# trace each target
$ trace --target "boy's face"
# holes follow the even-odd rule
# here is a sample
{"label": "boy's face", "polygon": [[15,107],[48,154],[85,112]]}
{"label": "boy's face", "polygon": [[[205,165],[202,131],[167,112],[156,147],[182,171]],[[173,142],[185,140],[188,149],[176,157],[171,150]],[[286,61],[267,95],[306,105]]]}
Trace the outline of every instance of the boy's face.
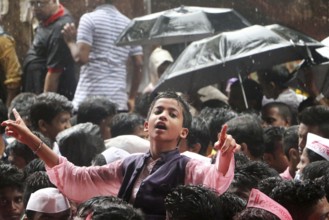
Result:
{"label": "boy's face", "polygon": [[53,141],[55,141],[57,134],[62,131],[66,129],[71,127],[70,118],[71,120],[71,114],[68,112],[61,112],[52,120],[50,124],[46,123],[44,125],[41,131],[45,136],[49,138]]}
{"label": "boy's face", "polygon": [[306,149],[307,148],[304,148],[302,154],[300,158],[300,161],[298,165],[297,164],[297,168],[301,173],[303,170],[306,166],[307,165],[310,163]]}
{"label": "boy's face", "polygon": [[151,142],[154,140],[159,143],[165,143],[169,148],[174,149],[177,147],[178,141],[181,138],[186,138],[188,133],[188,129],[183,127],[183,110],[181,106],[177,100],[169,98],[159,98],[154,105],[147,122],[145,122],[144,129],[149,135]]}
{"label": "boy's face", "polygon": [[280,113],[278,108],[277,107],[273,107],[271,108],[267,108],[267,109],[262,111],[262,113],[263,127],[276,126],[281,126],[286,127],[290,126],[290,125],[287,120],[284,119]]}
{"label": "boy's face", "polygon": [[13,187],[6,187],[2,189],[0,189],[0,219],[3,220],[20,220],[24,212],[23,197],[23,193],[21,192],[17,189]]}
{"label": "boy's face", "polygon": [[325,196],[324,198],[323,198],[316,203],[318,204],[314,205],[314,206],[310,212],[311,214],[306,218],[309,220],[314,220],[318,219],[325,220],[329,220],[329,204]]}

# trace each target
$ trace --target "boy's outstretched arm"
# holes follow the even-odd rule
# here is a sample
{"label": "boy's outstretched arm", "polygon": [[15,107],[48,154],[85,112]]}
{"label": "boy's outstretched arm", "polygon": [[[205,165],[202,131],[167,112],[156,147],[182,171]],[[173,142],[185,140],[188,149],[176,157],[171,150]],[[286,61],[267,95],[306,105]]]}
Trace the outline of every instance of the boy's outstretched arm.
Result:
{"label": "boy's outstretched arm", "polygon": [[7,135],[10,136],[14,137],[16,139],[20,142],[27,145],[34,153],[38,155],[38,157],[44,161],[47,166],[51,168],[59,164],[59,159],[56,153],[55,153],[35,135],[31,132],[31,130],[27,127],[19,114],[16,110],[17,109],[13,109],[13,112],[15,116],[15,121],[11,120],[8,120],[1,123],[1,126],[6,126],[5,130]]}

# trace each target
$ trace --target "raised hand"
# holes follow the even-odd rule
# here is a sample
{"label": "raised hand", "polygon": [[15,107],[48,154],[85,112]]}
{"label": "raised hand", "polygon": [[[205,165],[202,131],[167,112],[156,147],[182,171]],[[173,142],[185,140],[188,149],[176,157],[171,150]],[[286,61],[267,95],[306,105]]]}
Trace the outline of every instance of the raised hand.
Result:
{"label": "raised hand", "polygon": [[71,42],[75,43],[76,39],[77,31],[74,23],[68,23],[66,24],[65,24],[62,31],[61,31],[63,35],[64,39],[66,43],[71,43]]}

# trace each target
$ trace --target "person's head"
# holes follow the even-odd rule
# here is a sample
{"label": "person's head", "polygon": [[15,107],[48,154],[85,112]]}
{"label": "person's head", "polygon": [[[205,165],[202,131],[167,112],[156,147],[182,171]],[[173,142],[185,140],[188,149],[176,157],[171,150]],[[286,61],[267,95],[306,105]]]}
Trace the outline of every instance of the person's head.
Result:
{"label": "person's head", "polygon": [[73,106],[71,102],[64,96],[56,93],[48,92],[47,93],[43,93],[37,96],[36,101],[31,107],[31,111],[30,111],[32,127],[36,130],[39,131],[53,142],[54,142],[56,137],[59,132],[71,127],[70,120],[72,112]]}
{"label": "person's head", "polygon": [[144,125],[145,132],[148,132],[151,145],[151,151],[160,151],[158,150],[152,149],[152,144],[153,146],[155,141],[157,143],[162,142],[166,142],[165,146],[160,150],[161,152],[170,150],[175,149],[181,139],[185,139],[187,137],[192,118],[191,114],[189,110],[189,106],[183,98],[174,92],[168,91],[159,94],[154,100],[151,104],[148,114],[147,120]]}
{"label": "person's head", "polygon": [[7,220],[7,219],[14,220],[20,220],[24,213],[23,196],[24,180],[24,176],[23,172],[16,167],[12,165],[5,164],[1,164],[0,167],[0,219]]}
{"label": "person's head", "polygon": [[37,171],[28,176],[26,178],[23,197],[24,207],[26,207],[26,206],[31,195],[31,194],[40,189],[50,187],[55,187],[50,181],[49,177],[46,172],[47,171]]}
{"label": "person's head", "polygon": [[147,133],[145,132],[143,128],[145,120],[145,118],[138,114],[134,113],[120,113],[115,115],[112,119],[111,124],[110,122],[111,132],[112,138],[115,137],[122,135],[127,135],[129,134],[136,135],[142,138],[146,138],[147,137]]}
{"label": "person's head", "polygon": [[328,173],[329,169],[329,161],[325,160],[322,160],[318,161],[312,162],[305,166],[302,174],[303,180],[315,180],[322,177]]}
{"label": "person's head", "polygon": [[221,219],[219,203],[218,201],[219,199],[217,193],[216,193],[210,189],[197,185],[181,185],[171,190],[165,198],[164,202],[166,210],[166,215],[168,220],[198,220],[202,219],[213,220]]}
{"label": "person's head", "polygon": [[36,96],[38,96],[34,93],[24,92],[19,94],[12,100],[12,101],[8,109],[8,113],[9,117],[11,120],[15,120],[15,117],[13,113],[13,109],[15,108],[20,115],[23,120],[28,127],[31,127],[30,113],[31,107],[34,103],[36,100]]}
{"label": "person's head", "polygon": [[57,12],[59,5],[59,1],[57,0],[29,0],[30,6],[30,7],[32,10],[33,14],[35,17],[37,19],[42,22],[43,21],[47,20],[49,18],[54,14]]}
{"label": "person's head", "polygon": [[283,135],[283,149],[286,156],[287,157],[289,166],[289,170],[292,171],[291,174],[293,177],[297,169],[297,166],[300,160],[300,157],[298,147],[298,125],[294,125],[296,126],[292,126],[286,129]]}
{"label": "person's head", "polygon": [[284,153],[283,146],[283,136],[285,129],[284,127],[269,127],[264,129],[264,145],[265,149],[263,157],[264,161],[271,167],[278,171],[280,173],[284,172],[284,171],[288,166],[288,160],[285,155]]}
{"label": "person's head", "polygon": [[99,126],[91,123],[81,123],[83,124],[78,124],[59,133],[56,138],[61,154],[66,157],[69,161],[78,166],[90,166],[92,161],[95,156],[105,150],[105,145],[103,140],[101,136]]}
{"label": "person's head", "polygon": [[104,97],[94,96],[88,98],[82,102],[79,106],[77,113],[77,123],[83,123],[90,122],[99,126],[101,130],[102,138],[105,140],[111,138],[111,134],[110,125],[112,118],[117,112],[117,108],[115,104],[106,98]]}
{"label": "person's head", "polygon": [[233,219],[234,216],[238,213],[245,209],[246,205],[247,204],[245,200],[234,194],[229,192],[226,192],[221,195],[220,195],[218,199],[219,203],[220,211],[222,218],[223,219]]}
{"label": "person's head", "polygon": [[263,89],[265,97],[268,98],[272,98],[276,99],[280,93],[284,90],[288,88],[287,84],[290,80],[293,74],[289,74],[289,72],[287,68],[283,65],[278,65],[268,69],[264,69],[257,72],[258,79]]}
{"label": "person's head", "polygon": [[34,154],[28,146],[16,140],[15,140],[12,142],[7,146],[8,160],[11,164],[16,166],[17,168],[22,169],[31,161],[36,158],[37,158],[37,155]]}
{"label": "person's head", "polygon": [[198,117],[194,117],[191,124],[187,138],[180,141],[179,146],[179,148],[180,152],[189,151],[197,153],[206,156],[207,150],[210,143],[210,133],[205,121],[202,118]]}
{"label": "person's head", "polygon": [[36,159],[35,159],[28,163],[24,168],[24,174],[26,177],[29,176],[35,172],[40,171],[46,171],[45,165],[44,161],[38,158]]}
{"label": "person's head", "polygon": [[257,188],[260,191],[266,195],[270,195],[273,189],[283,181],[286,181],[279,176],[275,176],[273,177],[269,177],[259,181]]}
{"label": "person's head", "polygon": [[252,109],[260,112],[262,105],[263,92],[261,86],[255,81],[251,79],[245,79],[242,84],[246,97],[248,105],[248,109],[247,109],[244,101],[243,94],[241,87],[240,80],[236,81],[231,85],[230,90],[228,102],[229,104],[235,111],[240,112],[247,111],[245,110]]}
{"label": "person's head", "polygon": [[299,146],[301,153],[304,148],[306,144],[307,138],[307,133],[310,132],[325,138],[329,138],[329,107],[320,105],[318,106],[312,106],[305,109],[300,113],[298,117],[299,119],[299,128],[298,132],[299,140]]}
{"label": "person's head", "polygon": [[307,139],[306,146],[303,150],[302,155],[301,155],[299,164],[297,166],[297,170],[298,168],[299,172],[303,172],[304,167],[310,163],[317,161],[325,160],[329,161],[329,139],[323,138],[317,135],[310,133],[307,134]]}
{"label": "person's head", "polygon": [[71,219],[71,213],[70,204],[67,198],[56,188],[49,187],[47,188],[40,189],[31,194],[26,207],[26,215],[28,220],[67,220]]}
{"label": "person's head", "polygon": [[265,127],[272,126],[278,126],[287,127],[291,126],[294,122],[293,118],[293,114],[289,105],[286,104],[281,102],[270,102],[262,107],[261,113],[261,117],[263,122],[263,126]]}
{"label": "person's head", "polygon": [[323,219],[327,219],[329,214],[329,205],[324,193],[322,186],[317,183],[310,181],[284,181],[274,188],[270,196],[273,199],[287,209],[291,215],[293,219],[304,220]]}
{"label": "person's head", "polygon": [[261,123],[259,119],[255,116],[251,115],[242,115],[232,119],[227,122],[228,129],[226,133],[231,135],[241,147],[241,151],[247,155],[250,159],[255,160],[261,160],[264,152],[264,145],[263,128],[261,127]]}
{"label": "person's head", "polygon": [[131,205],[127,203],[123,203],[119,204],[113,204],[107,208],[106,209],[100,208],[96,208],[92,214],[91,215],[91,220],[106,220],[110,219],[131,220],[144,220],[144,216],[141,210],[135,208]]}

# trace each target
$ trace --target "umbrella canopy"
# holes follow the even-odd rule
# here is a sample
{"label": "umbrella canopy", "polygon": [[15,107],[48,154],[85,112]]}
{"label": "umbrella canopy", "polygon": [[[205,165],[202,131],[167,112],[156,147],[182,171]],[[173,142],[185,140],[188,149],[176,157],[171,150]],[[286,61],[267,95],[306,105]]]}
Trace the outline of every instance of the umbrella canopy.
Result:
{"label": "umbrella canopy", "polygon": [[120,35],[117,40],[117,45],[164,45],[180,43],[185,43],[204,38],[221,32],[235,30],[250,26],[249,22],[233,9],[225,8],[188,7],[182,6],[181,7],[136,18],[132,20],[125,30]]}
{"label": "umbrella canopy", "polygon": [[316,48],[323,47],[324,45],[308,36],[283,26],[274,24],[276,25],[263,26],[255,25],[237,31],[227,32],[205,39],[191,43],[178,58],[171,67],[169,67],[160,79],[154,91],[160,91],[168,89],[185,92],[190,91],[194,91],[207,85],[218,83],[229,78],[238,76],[238,74],[248,74],[254,71],[290,61],[303,59],[307,58],[316,59],[320,56],[315,50]]}

